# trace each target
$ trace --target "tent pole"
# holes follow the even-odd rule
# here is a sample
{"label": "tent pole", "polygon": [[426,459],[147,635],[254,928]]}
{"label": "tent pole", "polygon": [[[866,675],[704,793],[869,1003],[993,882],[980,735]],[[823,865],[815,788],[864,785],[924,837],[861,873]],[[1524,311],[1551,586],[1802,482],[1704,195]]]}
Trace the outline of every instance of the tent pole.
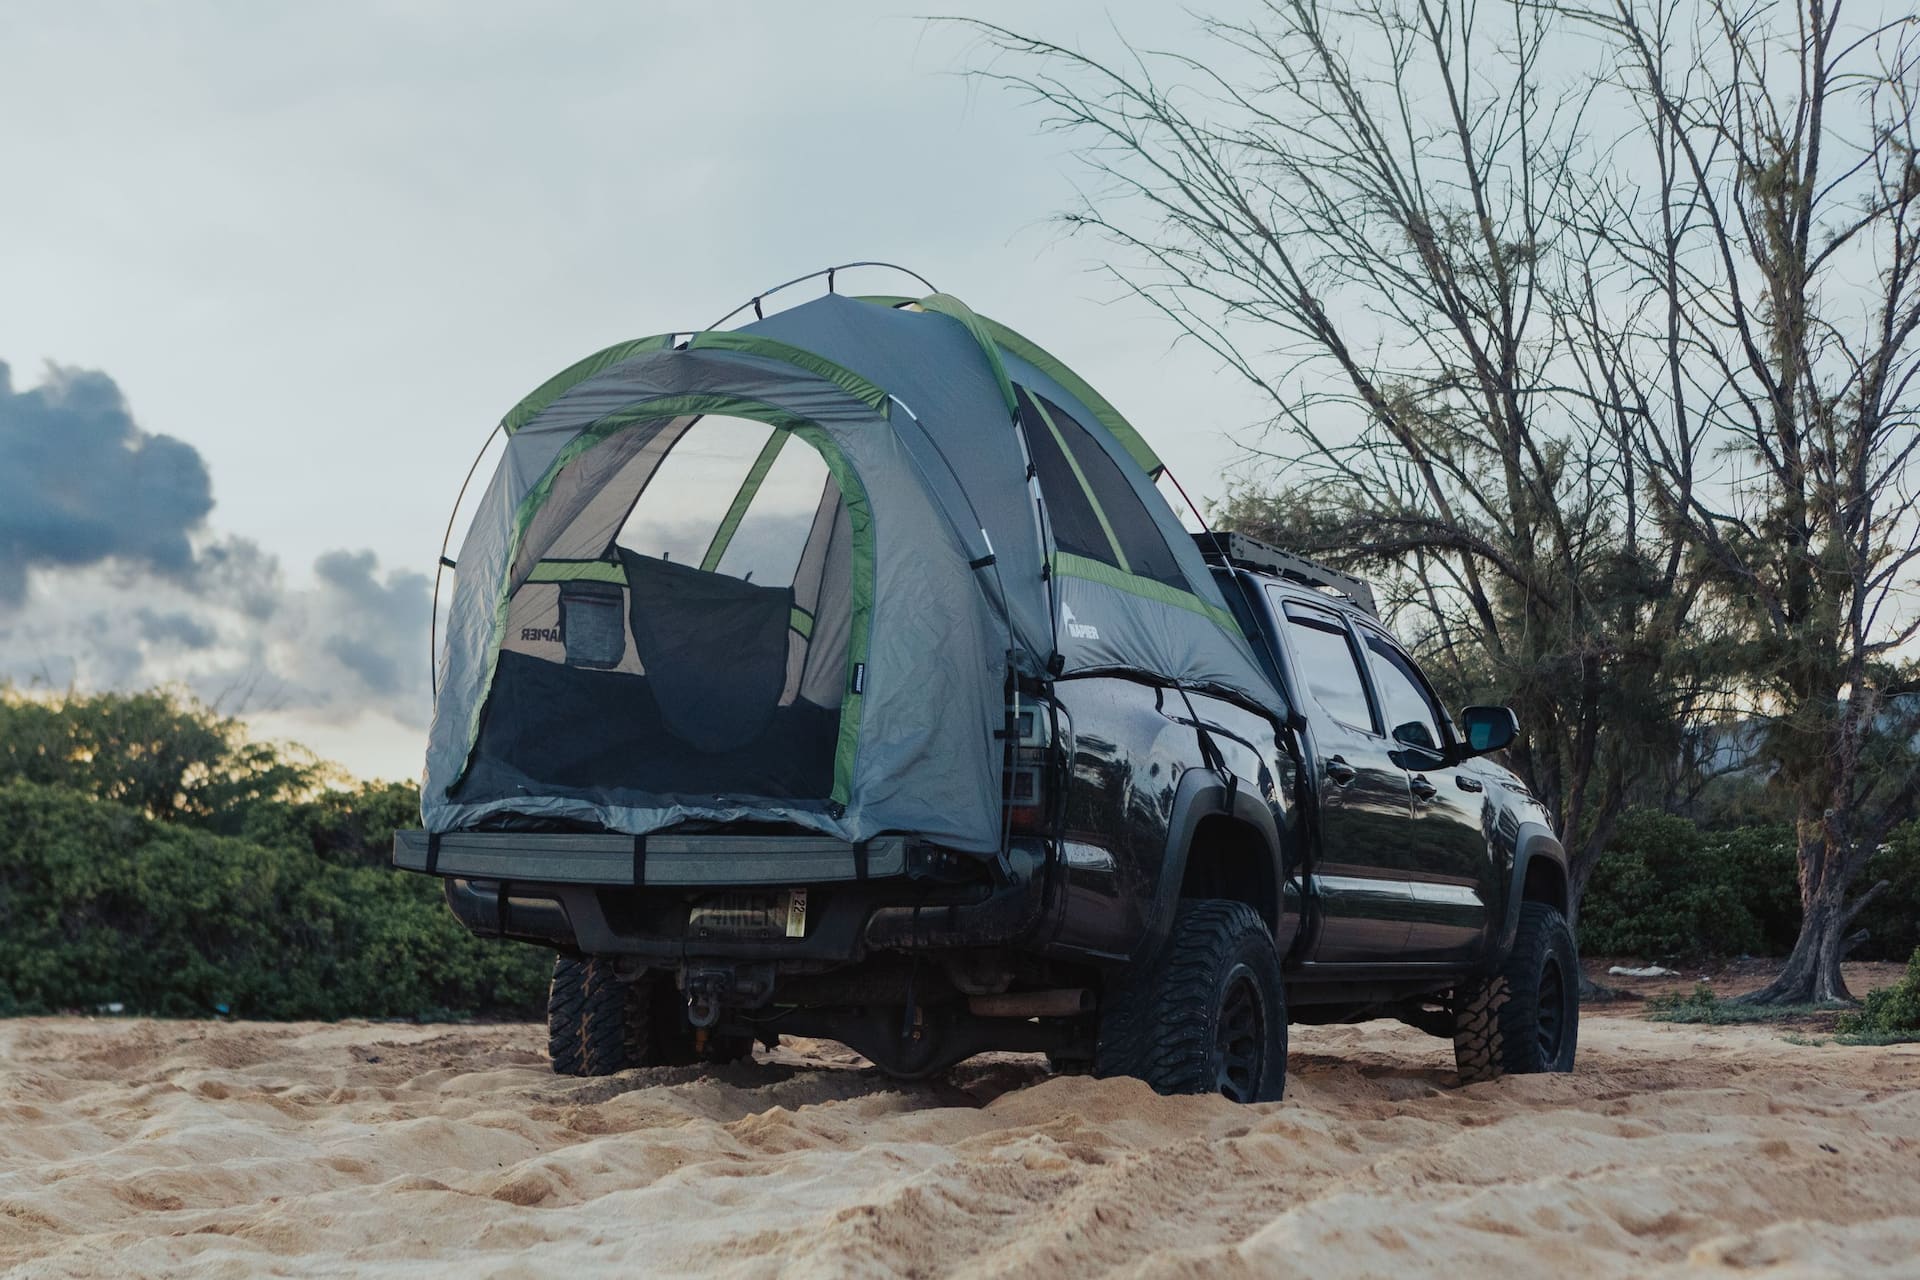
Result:
{"label": "tent pole", "polygon": [[504,421],[495,426],[483,442],[462,482],[444,532],[434,579],[430,618],[430,650],[429,659],[430,689],[433,697],[437,700],[437,635],[438,597],[444,569],[456,566],[447,556],[452,530],[470,483],[494,438],[501,433]]}
{"label": "tent pole", "polygon": [[931,294],[940,292],[926,278],[908,268],[892,263],[874,260],[843,263],[803,275],[761,291],[707,327],[705,331],[716,329],[747,309],[754,308],[757,318],[762,318],[759,304],[766,298],[791,286],[824,276],[829,277],[829,291],[832,292],[832,278],[838,272],[854,268],[875,267],[898,271],[913,278]]}

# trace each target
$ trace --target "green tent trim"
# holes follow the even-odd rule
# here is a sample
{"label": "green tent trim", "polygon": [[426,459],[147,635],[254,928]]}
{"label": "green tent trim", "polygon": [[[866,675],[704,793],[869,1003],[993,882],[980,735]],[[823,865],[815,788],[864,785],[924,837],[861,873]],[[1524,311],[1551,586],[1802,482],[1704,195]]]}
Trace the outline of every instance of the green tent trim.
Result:
{"label": "green tent trim", "polygon": [[502,428],[510,436],[536,417],[574,386],[637,354],[668,348],[675,334],[663,334],[636,339],[610,346],[576,363],[549,379],[520,401],[502,420]]}
{"label": "green tent trim", "polygon": [[[775,359],[822,376],[884,415],[887,410],[887,393],[866,379],[844,367],[792,345],[751,334],[728,331],[706,331],[692,335],[687,344],[690,348],[728,350]],[[572,388],[637,354],[670,348],[678,334],[660,334],[622,342],[587,357],[548,379],[511,409],[501,423],[509,436],[526,426]]]}
{"label": "green tent trim", "polygon": [[864,377],[832,361],[799,347],[759,335],[736,331],[708,330],[693,335],[687,344],[690,349],[717,349],[764,357],[797,367],[832,382],[861,402],[876,410],[884,417],[888,415],[888,393]]}
{"label": "green tent trim", "polygon": [[875,584],[875,552],[871,506],[864,486],[847,460],[824,430],[811,425],[790,428],[820,453],[840,489],[842,502],[848,514],[851,537],[850,558],[851,623],[847,659],[847,681],[841,710],[832,799],[843,806],[849,801],[858,745],[864,689],[863,679],[868,659]]}
{"label": "green tent trim", "polygon": [[979,316],[958,298],[942,293],[935,293],[920,299],[918,304],[926,311],[947,316],[960,322],[968,331],[985,356],[1011,417],[1018,417],[1018,403],[1013,387],[1004,367],[990,322]]}
{"label": "green tent trim", "polygon": [[1055,573],[1101,584],[1153,601],[1187,610],[1213,621],[1234,638],[1244,641],[1244,632],[1232,614],[1201,599],[1192,593],[1154,580],[1117,569],[1102,562],[1065,552],[1055,552],[1048,561]]}
{"label": "green tent trim", "polygon": [[614,583],[624,586],[627,581],[623,566],[608,561],[542,560],[535,565],[526,578],[527,582],[549,582],[592,581]]}
{"label": "green tent trim", "polygon": [[509,572],[496,605],[483,680],[466,731],[465,753],[460,772],[448,785],[449,794],[457,788],[469,769],[486,706],[491,696],[513,594],[520,584],[512,581],[511,566],[517,560],[531,521],[550,496],[557,477],[568,464],[622,430],[642,421],[691,415],[720,414],[761,422],[799,436],[819,451],[841,491],[842,501],[848,511],[851,536],[851,610],[846,692],[841,710],[832,800],[842,806],[849,801],[853,768],[858,748],[862,699],[854,678],[867,664],[873,607],[875,552],[872,540],[872,515],[867,493],[850,464],[826,432],[809,421],[763,401],[720,393],[663,396],[641,401],[594,421],[569,440],[516,508],[505,559]]}
{"label": "green tent trim", "polygon": [[[1156,477],[1165,467],[1155,452],[1128,420],[1109,402],[1065,364],[1019,333],[996,321],[968,311],[998,347],[1036,367],[1081,401],[1100,423],[1110,431],[1130,456],[1152,477]],[[933,310],[927,300],[891,295],[861,295],[855,300],[892,307],[914,304]]]}
{"label": "green tent trim", "polygon": [[716,571],[751,502],[756,495],[789,436],[787,431],[775,428],[756,457],[705,552],[699,566],[702,572]]}

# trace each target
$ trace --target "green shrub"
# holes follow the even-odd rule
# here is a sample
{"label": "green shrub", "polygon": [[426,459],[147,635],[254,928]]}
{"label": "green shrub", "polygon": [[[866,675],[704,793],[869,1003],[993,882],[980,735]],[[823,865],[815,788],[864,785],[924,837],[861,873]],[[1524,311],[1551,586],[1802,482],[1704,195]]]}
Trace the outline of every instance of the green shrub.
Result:
{"label": "green shrub", "polygon": [[474,939],[446,910],[438,882],[323,856],[308,839],[288,839],[284,830],[264,843],[157,820],[135,809],[56,786],[18,781],[0,784],[0,1009],[87,1009],[117,1001],[136,1014],[205,1015],[218,1011],[258,1018],[409,1017],[436,1010],[536,1013],[550,962],[543,951]]}
{"label": "green shrub", "polygon": [[1830,1012],[1833,1006],[1817,1004],[1754,1005],[1720,998],[1708,983],[1697,983],[1692,993],[1655,996],[1648,1000],[1646,1017],[1648,1021],[1699,1024],[1730,1025],[1792,1021],[1816,1014]]}
{"label": "green shrub", "polygon": [[1868,993],[1859,1011],[1841,1016],[1838,1029],[1843,1035],[1885,1043],[1894,1040],[1920,1039],[1920,949],[1916,949],[1909,960],[1905,976],[1898,982]]}
{"label": "green shrub", "polygon": [[1920,821],[1910,821],[1895,829],[1884,846],[1874,854],[1858,887],[1861,891],[1881,880],[1889,881],[1889,887],[1864,909],[1855,926],[1868,930],[1868,938],[1853,954],[1856,959],[1898,960],[1920,949]]}
{"label": "green shrub", "polygon": [[1634,810],[1623,817],[1588,886],[1579,911],[1581,949],[1590,953],[1687,958],[1720,954],[1783,953],[1792,947],[1799,916],[1792,831],[1783,827],[1741,828],[1726,832],[1705,832],[1686,819],[1651,810]]}
{"label": "green shrub", "polygon": [[314,792],[332,771],[307,753],[248,740],[241,723],[168,688],[136,693],[71,694],[59,699],[28,698],[0,683],[0,780],[39,783],[124,805],[159,820],[183,822],[234,835],[256,810]]}

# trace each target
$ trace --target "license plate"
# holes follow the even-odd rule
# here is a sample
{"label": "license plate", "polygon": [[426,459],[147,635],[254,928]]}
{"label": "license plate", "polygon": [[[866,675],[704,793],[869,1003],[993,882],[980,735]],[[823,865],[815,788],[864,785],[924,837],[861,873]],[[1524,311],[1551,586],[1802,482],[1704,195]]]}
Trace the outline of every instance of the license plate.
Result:
{"label": "license plate", "polygon": [[693,904],[689,912],[688,933],[693,938],[728,938],[754,940],[806,937],[808,890],[797,889],[773,893],[727,893],[710,896]]}

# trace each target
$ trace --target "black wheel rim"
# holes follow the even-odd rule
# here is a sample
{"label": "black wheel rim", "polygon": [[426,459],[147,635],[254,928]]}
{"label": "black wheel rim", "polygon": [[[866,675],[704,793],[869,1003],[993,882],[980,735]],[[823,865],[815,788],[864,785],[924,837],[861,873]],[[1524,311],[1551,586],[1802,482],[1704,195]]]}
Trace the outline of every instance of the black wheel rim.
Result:
{"label": "black wheel rim", "polygon": [[1545,959],[1539,983],[1537,1006],[1537,1040],[1543,1063],[1549,1067],[1558,1063],[1568,1021],[1565,1005],[1565,978],[1556,957],[1550,954]]}
{"label": "black wheel rim", "polygon": [[1229,973],[1224,987],[1215,1040],[1216,1086],[1222,1095],[1236,1102],[1254,1101],[1265,1069],[1266,1011],[1260,985],[1246,965],[1238,965]]}

